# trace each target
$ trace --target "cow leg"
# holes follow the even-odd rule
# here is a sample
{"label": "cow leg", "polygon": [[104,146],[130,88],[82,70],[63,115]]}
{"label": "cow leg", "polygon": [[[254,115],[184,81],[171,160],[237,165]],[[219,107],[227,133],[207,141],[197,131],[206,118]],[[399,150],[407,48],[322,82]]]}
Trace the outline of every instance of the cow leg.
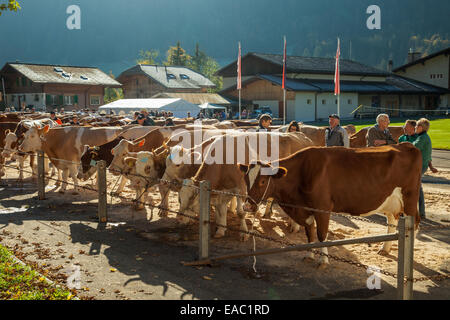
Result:
{"label": "cow leg", "polygon": [[[393,214],[389,213],[390,214],[386,214],[387,218],[387,223],[389,224],[387,232],[388,234],[395,233],[396,231],[396,227],[398,223],[398,221]],[[385,241],[382,248],[378,253],[378,254],[383,255],[385,256],[389,254],[393,241]]]}
{"label": "cow leg", "polygon": [[168,211],[163,209],[168,209],[169,207],[169,198],[170,188],[168,184],[164,183],[160,183],[159,186],[159,191],[161,198],[161,205],[160,203],[161,208],[159,211],[159,216],[162,217],[167,217],[168,215]]}
{"label": "cow leg", "polygon": [[[25,157],[21,156],[18,157],[19,167],[19,174],[18,181],[22,182],[23,180],[23,171],[25,159]],[[36,174],[34,170],[32,170],[33,176]]]}
{"label": "cow leg", "polygon": [[269,198],[266,203],[266,205],[264,215],[263,217],[267,219],[270,219],[272,215],[272,208],[274,199],[273,198]]}
{"label": "cow leg", "polygon": [[57,171],[57,181],[55,182],[55,186],[59,186],[61,184],[62,176],[62,170],[56,169]]}
{"label": "cow leg", "polygon": [[233,197],[231,201],[229,203],[229,211],[232,213],[236,214],[238,213],[237,210],[237,197]]}
{"label": "cow leg", "polygon": [[219,199],[218,204],[214,205],[216,210],[216,224],[219,225],[214,236],[214,238],[219,238],[224,237],[226,228],[227,220],[227,202],[225,201],[219,201],[225,199]]}
{"label": "cow leg", "polygon": [[122,175],[120,179],[120,182],[118,187],[114,194],[116,195],[120,195],[120,194],[123,190],[125,186],[128,181],[128,179],[126,177]]}
{"label": "cow leg", "polygon": [[136,198],[137,202],[135,206],[135,210],[143,210],[144,208],[145,199],[146,197],[144,193],[145,190],[142,188],[136,188]]}
{"label": "cow leg", "polygon": [[[326,213],[321,213],[314,216],[317,224],[317,233],[318,239],[321,243],[322,242],[326,241],[328,233],[329,226],[330,214]],[[327,267],[329,264],[329,260],[327,256],[321,255],[319,259],[319,269],[323,269]],[[321,253],[326,254],[328,254],[328,248],[320,248]]]}
{"label": "cow leg", "polygon": [[[34,154],[30,154],[29,157],[29,164],[32,171],[33,175],[37,180],[37,164],[35,164],[35,156]],[[24,155],[23,160],[25,160],[26,155],[25,157]]]}
{"label": "cow leg", "polygon": [[[315,235],[317,231],[316,230],[314,220],[314,216],[312,215],[305,220],[305,233],[307,237],[308,241],[308,243],[312,243],[315,242]],[[304,256],[304,261],[314,261],[314,254],[312,251],[308,251],[305,257]],[[291,219],[294,224],[295,222]]]}
{"label": "cow leg", "polygon": [[[246,232],[248,232],[248,228],[246,222],[246,213],[244,209],[243,211],[243,204],[244,202],[242,198],[238,197],[237,200],[237,213],[240,220],[240,230]],[[240,236],[240,241],[246,241],[249,239],[249,235],[246,233],[241,233]],[[255,214],[254,219],[256,216],[256,212],[253,214]]]}
{"label": "cow leg", "polygon": [[67,168],[63,168],[65,169],[62,169],[62,185],[59,191],[59,193],[65,193],[65,192],[67,188],[67,183],[68,179],[69,171]]}
{"label": "cow leg", "polygon": [[71,165],[69,169],[69,173],[74,183],[74,190],[72,193],[72,195],[78,195],[80,190],[80,189],[78,185],[78,180],[77,176],[78,170],[76,165]]}

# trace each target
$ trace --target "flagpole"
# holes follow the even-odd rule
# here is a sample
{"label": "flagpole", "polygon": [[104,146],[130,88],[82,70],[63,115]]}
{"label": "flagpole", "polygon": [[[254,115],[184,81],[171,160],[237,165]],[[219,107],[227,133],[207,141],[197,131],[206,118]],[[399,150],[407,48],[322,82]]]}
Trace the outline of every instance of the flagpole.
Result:
{"label": "flagpole", "polygon": [[237,86],[239,94],[239,120],[241,120],[241,44],[239,41],[239,48],[238,65],[238,73]]}
{"label": "flagpole", "polygon": [[287,67],[287,63],[286,44],[286,36],[284,36],[284,54],[283,77],[283,125],[287,124],[286,123],[286,82],[285,78],[286,78]]}

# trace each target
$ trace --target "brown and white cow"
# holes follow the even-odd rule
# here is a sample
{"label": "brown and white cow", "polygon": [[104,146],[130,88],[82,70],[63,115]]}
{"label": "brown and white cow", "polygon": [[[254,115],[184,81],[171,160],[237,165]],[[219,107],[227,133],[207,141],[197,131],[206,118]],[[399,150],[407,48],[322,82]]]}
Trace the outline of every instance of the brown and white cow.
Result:
{"label": "brown and white cow", "polygon": [[[417,230],[420,219],[418,212],[418,204],[421,173],[421,152],[409,143],[374,148],[351,149],[342,147],[315,147],[307,148],[279,161],[275,166],[261,162],[251,165],[239,165],[240,169],[247,174],[245,178],[248,196],[245,208],[249,211],[254,211],[259,203],[272,196],[293,220],[304,226],[309,243],[314,241],[314,219],[317,224],[317,236],[320,243],[326,240],[329,226],[330,212],[347,213],[356,216],[364,216],[382,212],[386,215],[389,224],[388,233],[392,233],[401,213],[415,217]],[[390,251],[391,242],[386,242],[379,254],[385,254]],[[261,175],[262,168],[271,170],[274,175]],[[328,258],[321,255],[320,265],[329,264]],[[309,210],[309,208],[327,211],[321,212]],[[323,254],[328,252],[326,248],[321,248]]]}
{"label": "brown and white cow", "polygon": [[41,129],[34,126],[25,133],[24,142],[19,146],[19,151],[28,152],[36,152],[39,150],[43,150],[53,164],[58,169],[62,171],[62,177],[63,183],[60,192],[65,192],[67,185],[67,178],[70,175],[74,182],[76,193],[78,185],[77,173],[83,151],[85,145],[100,145],[115,139],[122,132],[122,128],[109,127],[105,128],[72,127],[54,128],[50,129],[48,125]]}
{"label": "brown and white cow", "polygon": [[[250,163],[259,159],[267,159],[268,154],[261,152],[260,147],[265,144],[271,156],[276,156],[274,150],[278,150],[278,157],[285,157],[297,151],[309,146],[314,145],[311,140],[301,133],[257,132],[237,132],[218,137],[215,140],[210,146],[204,159],[201,166],[192,180],[185,180],[179,193],[180,201],[180,212],[187,214],[187,211],[192,212],[198,212],[199,208],[199,202],[197,189],[193,187],[201,181],[206,180],[210,181],[211,185],[211,189],[237,194],[246,195],[246,188],[244,178],[244,174],[240,171],[237,165],[239,163]],[[211,203],[216,209],[216,223],[220,225],[217,230],[215,237],[223,237],[225,233],[227,204],[234,196],[230,194],[218,193],[211,192]],[[242,209],[242,198],[238,197],[237,211],[241,221],[241,230],[248,231],[245,219],[245,213]],[[241,240],[245,240],[247,236],[241,233]]]}
{"label": "brown and white cow", "polygon": [[[2,156],[6,159],[10,157],[19,161],[19,181],[23,180],[23,171],[25,160],[28,155],[24,153],[18,152],[18,147],[23,141],[25,133],[32,127],[35,126],[41,128],[48,124],[50,128],[56,127],[57,123],[52,120],[48,118],[37,120],[23,120],[18,123],[16,127],[13,131],[6,131],[5,144],[4,148],[2,152]],[[30,167],[34,176],[36,173],[36,168],[34,164],[35,155],[29,155],[30,159]],[[46,172],[48,172],[48,161],[45,161]],[[53,166],[50,176],[53,176],[55,168]]]}
{"label": "brown and white cow", "polygon": [[[0,122],[0,150],[4,151],[5,145],[5,138],[7,134],[11,131],[15,130],[17,123],[13,122]],[[5,175],[4,167],[3,166],[5,163],[5,158],[3,154],[1,151],[0,155],[0,178]]]}

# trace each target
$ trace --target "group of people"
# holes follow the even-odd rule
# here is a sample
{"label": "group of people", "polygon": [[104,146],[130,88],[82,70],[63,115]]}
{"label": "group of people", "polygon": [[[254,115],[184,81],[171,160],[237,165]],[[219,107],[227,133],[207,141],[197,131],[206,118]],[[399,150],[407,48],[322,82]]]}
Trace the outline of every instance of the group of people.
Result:
{"label": "group of people", "polygon": [[[175,125],[172,118],[173,117],[173,113],[164,111],[165,112],[155,112],[153,111],[149,112],[145,109],[142,109],[139,113],[137,110],[134,114],[134,120],[130,123],[133,124],[138,124],[142,126],[155,126],[155,122],[152,117],[155,117],[155,114],[159,114],[157,115],[165,118],[165,126],[173,126]],[[190,116],[188,113],[188,117]]]}
{"label": "group of people", "polygon": [[[366,143],[367,147],[375,147],[400,143],[405,142],[411,143],[421,151],[422,157],[422,167],[421,172],[423,177],[428,168],[434,173],[439,172],[432,164],[432,160],[431,156],[432,150],[432,143],[428,133],[430,126],[430,121],[423,117],[419,121],[411,120],[407,120],[403,127],[404,135],[400,136],[398,142],[393,138],[388,128],[390,123],[389,115],[385,114],[379,114],[376,119],[376,124],[372,127],[368,129],[366,137]],[[325,131],[325,144],[327,147],[338,146],[350,147],[350,142],[348,134],[346,130],[340,126],[340,117],[336,114],[329,115],[329,126]],[[271,115],[265,114],[260,117],[257,131],[269,131],[269,128],[272,123]],[[419,205],[419,213],[422,218],[425,218],[425,206],[423,189],[421,184],[420,188]],[[286,132],[291,132],[300,131],[298,122],[293,121],[289,124]]]}

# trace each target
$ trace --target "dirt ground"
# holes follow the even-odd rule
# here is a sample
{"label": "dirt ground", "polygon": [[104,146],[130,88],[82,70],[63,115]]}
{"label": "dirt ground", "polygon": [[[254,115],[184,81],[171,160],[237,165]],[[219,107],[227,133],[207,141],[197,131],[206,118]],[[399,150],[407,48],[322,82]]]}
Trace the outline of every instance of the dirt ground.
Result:
{"label": "dirt ground", "polygon": [[[108,197],[108,224],[99,224],[96,219],[97,195],[94,191],[85,191],[73,196],[71,186],[65,194],[59,194],[52,181],[46,188],[46,200],[37,200],[36,185],[28,173],[22,185],[16,181],[18,172],[8,167],[6,178],[0,182],[0,243],[13,251],[22,260],[38,263],[41,272],[63,284],[72,279],[73,270],[80,268],[80,297],[99,299],[357,299],[396,299],[396,279],[381,274],[381,290],[367,290],[366,282],[369,276],[366,269],[332,259],[324,271],[317,268],[318,262],[304,261],[305,252],[295,252],[256,257],[256,273],[253,273],[253,257],[223,261],[211,267],[186,267],[181,265],[181,261],[195,261],[198,254],[198,224],[184,226],[177,224],[174,213],[167,218],[160,218],[155,210],[148,208],[142,211],[133,210],[130,203]],[[414,277],[430,276],[450,273],[450,229],[420,230],[415,241],[414,261]],[[428,218],[420,223],[424,226],[450,224],[450,170],[426,176],[424,186]],[[397,246],[395,243],[389,256],[377,255],[382,243],[329,248],[330,254],[394,273],[397,273]],[[360,237],[387,233],[387,228],[376,223],[385,221],[384,217],[376,215],[368,218],[371,223],[333,215],[328,240]],[[276,211],[271,219],[255,218],[254,229],[264,235],[298,244],[307,242],[303,228],[298,233],[290,234],[286,219],[278,215]],[[227,231],[225,238],[210,240],[210,253],[212,257],[229,253],[248,252],[253,249],[253,241],[240,242],[238,233]],[[414,283],[414,299],[448,299],[450,295],[450,281],[428,281]],[[279,243],[255,237],[256,250],[280,247]],[[236,229],[240,228],[238,218],[230,213],[227,224]],[[169,202],[172,210],[178,210],[177,194],[171,192]],[[108,176],[109,192],[117,182],[115,177]],[[159,192],[153,192],[152,196],[156,204],[160,201]],[[250,231],[254,216],[249,215],[246,220]],[[133,194],[127,187],[124,196],[132,200]]]}

